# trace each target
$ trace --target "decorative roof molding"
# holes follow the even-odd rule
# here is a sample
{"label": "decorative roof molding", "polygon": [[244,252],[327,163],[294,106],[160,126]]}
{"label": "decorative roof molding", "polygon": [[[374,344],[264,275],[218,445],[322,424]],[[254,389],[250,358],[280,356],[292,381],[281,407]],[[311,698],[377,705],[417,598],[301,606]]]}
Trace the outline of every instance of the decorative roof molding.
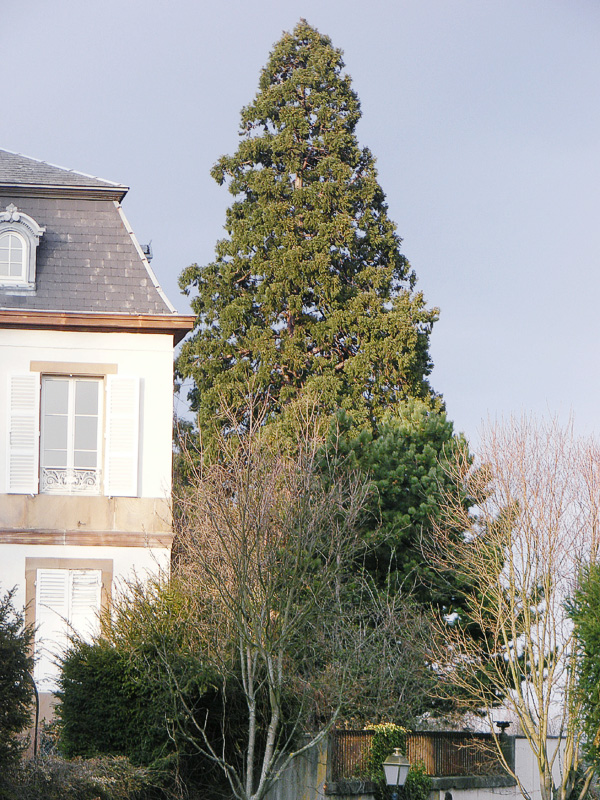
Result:
{"label": "decorative roof molding", "polygon": [[139,243],[127,218],[124,213],[120,203],[115,201],[115,206],[118,212],[126,230],[144,266],[153,285],[164,302],[171,312],[176,314],[177,312],[175,308],[166,295],[159,282],[150,264],[149,259]]}
{"label": "decorative roof molding", "polygon": [[19,273],[15,275],[10,273],[0,276],[0,290],[4,293],[15,294],[35,292],[36,280],[36,253],[40,238],[47,229],[41,226],[29,215],[19,210],[15,204],[11,203],[6,206],[6,210],[0,213],[0,234],[13,233],[22,240],[23,258],[19,267]]}
{"label": "decorative roof molding", "polygon": [[24,226],[29,229],[30,234],[38,240],[45,233],[46,228],[39,225],[32,217],[25,213],[18,210],[17,206],[12,203],[6,206],[6,210],[0,213],[0,223],[17,223]]}

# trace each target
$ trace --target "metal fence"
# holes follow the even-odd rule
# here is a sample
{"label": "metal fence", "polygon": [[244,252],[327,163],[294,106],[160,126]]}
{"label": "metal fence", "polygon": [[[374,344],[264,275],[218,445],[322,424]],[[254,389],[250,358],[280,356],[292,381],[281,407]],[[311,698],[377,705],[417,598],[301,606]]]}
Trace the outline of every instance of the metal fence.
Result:
{"label": "metal fence", "polygon": [[[406,734],[406,755],[411,764],[422,763],[427,774],[433,777],[493,775],[506,775],[505,770],[498,754],[491,734],[443,732],[422,732]],[[331,738],[329,762],[332,781],[344,780],[359,776],[364,773],[371,750],[374,732],[370,730],[333,730]],[[504,737],[507,760],[511,764],[512,742],[511,737]]]}
{"label": "metal fence", "polygon": [[374,732],[370,730],[333,730],[330,736],[330,748],[328,762],[330,773],[330,780],[335,781],[346,780],[359,776],[364,773],[372,746]]}

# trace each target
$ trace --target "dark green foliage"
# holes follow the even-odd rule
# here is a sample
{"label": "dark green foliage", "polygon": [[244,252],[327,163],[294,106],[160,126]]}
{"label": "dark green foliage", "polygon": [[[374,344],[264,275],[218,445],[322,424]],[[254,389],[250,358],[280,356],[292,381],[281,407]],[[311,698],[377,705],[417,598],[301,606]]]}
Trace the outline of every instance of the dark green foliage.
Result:
{"label": "dark green foliage", "polygon": [[164,702],[157,706],[151,687],[143,684],[138,669],[130,663],[129,654],[119,650],[107,641],[101,639],[91,644],[77,640],[64,659],[61,680],[59,715],[62,723],[61,748],[67,757],[80,756],[88,758],[100,753],[125,754],[137,763],[149,763],[162,755],[167,741]]}
{"label": "dark green foliage", "polygon": [[393,723],[382,723],[376,725],[366,726],[366,730],[373,730],[373,736],[371,746],[362,773],[378,784],[378,795],[382,797],[382,787],[385,787],[385,776],[382,762],[398,748],[405,754],[406,750],[406,738],[407,730],[401,726]]}
{"label": "dark green foliage", "polygon": [[[374,730],[372,743],[367,760],[361,772],[375,782],[375,794],[376,800],[385,800],[391,796],[391,790],[386,783],[383,763],[398,747],[403,754],[406,754],[406,728],[390,723],[383,723],[378,725],[367,726],[367,730]],[[428,800],[432,784],[431,777],[426,774],[423,763],[411,764],[404,787],[399,790],[399,795],[402,800]]]}
{"label": "dark green foliage", "polygon": [[212,675],[205,665],[191,626],[187,624],[188,602],[175,583],[156,579],[148,583],[132,582],[108,615],[102,619],[102,635],[90,644],[76,639],[64,658],[59,692],[60,748],[67,757],[80,756],[87,758],[105,754],[126,756],[133,764],[150,767],[156,784],[168,785],[177,778],[182,777],[194,784],[198,767],[210,776],[212,770],[204,763],[189,758],[188,737],[193,734],[193,725],[174,686],[180,687],[184,701],[193,712],[218,701],[212,686]]}
{"label": "dark green foliage", "polygon": [[[460,592],[464,588],[456,574],[433,569],[423,556],[423,544],[428,538],[446,492],[459,491],[454,489],[447,468],[459,451],[467,452],[467,445],[463,436],[454,434],[453,426],[443,412],[435,411],[419,400],[408,400],[398,404],[395,415],[387,414],[374,431],[365,429],[356,435],[352,422],[346,415],[339,416],[330,439],[330,449],[352,469],[359,469],[370,477],[374,487],[368,509],[370,513],[362,534],[364,545],[363,564],[379,588],[395,592],[400,590],[421,605],[442,607],[450,614],[460,602]],[[470,501],[465,492],[462,500],[466,507]]]}
{"label": "dark green foliage", "polygon": [[[359,607],[363,604],[362,587],[366,576],[376,599],[368,602],[366,616],[376,614],[371,622],[390,637],[390,643],[379,635],[377,644],[384,645],[382,666],[373,663],[363,678],[364,689],[359,697],[366,701],[378,690],[378,685],[387,686],[388,694],[380,693],[375,706],[381,708],[381,715],[371,713],[362,720],[393,719],[411,727],[423,712],[452,713],[464,696],[453,686],[443,690],[440,675],[430,670],[431,652],[442,630],[432,625],[432,612],[447,618],[452,615],[452,624],[477,641],[483,633],[470,614],[469,597],[475,589],[472,576],[457,569],[458,563],[433,563],[429,550],[436,525],[448,502],[457,507],[468,521],[473,500],[468,482],[455,479],[455,463],[458,459],[466,466],[472,461],[465,438],[454,433],[452,424],[441,411],[433,410],[423,401],[410,399],[399,403],[395,414],[387,413],[374,430],[364,429],[357,434],[352,419],[343,413],[337,416],[324,451],[326,466],[334,460],[340,468],[361,471],[369,477],[374,491],[370,494],[361,533],[362,548],[345,588]],[[444,512],[444,527],[449,547],[454,541],[462,550],[469,547],[463,538],[464,524],[454,524]],[[381,628],[381,611],[389,620],[403,621],[396,628],[388,623]],[[361,720],[361,703],[359,698],[355,720]],[[372,624],[365,618],[360,628]]]}
{"label": "dark green foliage", "polygon": [[581,569],[578,588],[568,605],[569,614],[575,625],[575,633],[578,650],[577,667],[577,684],[576,701],[581,707],[578,721],[585,733],[584,752],[589,762],[599,768],[600,764],[600,563],[592,562]]}
{"label": "dark green foliage", "polygon": [[275,45],[252,103],[242,110],[239,147],[234,155],[221,157],[212,172],[219,184],[226,183],[235,200],[226,215],[226,238],[217,243],[215,261],[205,266],[192,265],[184,271],[179,282],[184,292],[196,294],[191,302],[199,320],[194,334],[184,345],[176,366],[180,375],[196,382],[190,396],[205,438],[209,437],[217,409],[225,402],[235,408],[246,395],[250,376],[255,395],[266,401],[270,413],[279,413],[303,390],[319,397],[324,414],[340,408],[352,411],[358,425],[370,424],[408,395],[431,399],[429,337],[438,310],[426,308],[422,294],[414,292],[415,276],[403,254],[379,184],[372,153],[358,144],[355,132],[361,107],[344,68],[341,52],[332,46],[330,39],[302,21]]}
{"label": "dark green foliage", "polygon": [[317,623],[308,625],[301,644],[303,659],[299,660],[298,673],[311,687],[315,702],[312,724],[314,730],[331,716],[336,708],[347,726],[360,728],[367,723],[390,719],[407,726],[414,725],[423,713],[432,709],[437,676],[428,668],[424,655],[430,648],[433,633],[429,617],[408,597],[375,592],[369,580],[352,577],[339,583],[335,613],[324,613]]}
{"label": "dark green foliage", "polygon": [[174,500],[173,512],[176,520],[180,511],[180,495],[185,492],[193,481],[194,471],[197,467],[201,458],[198,446],[198,442],[193,423],[187,420],[174,416],[173,423],[173,454],[172,481]]}
{"label": "dark green foliage", "polygon": [[406,781],[401,794],[402,800],[428,800],[432,786],[432,779],[426,772],[423,763],[411,764]]}
{"label": "dark green foliage", "polygon": [[15,610],[12,602],[15,590],[4,592],[0,599],[0,791],[5,770],[16,763],[27,741],[17,736],[30,724],[33,698],[32,674],[33,666],[32,650],[34,633],[32,628],[25,625],[23,615]]}

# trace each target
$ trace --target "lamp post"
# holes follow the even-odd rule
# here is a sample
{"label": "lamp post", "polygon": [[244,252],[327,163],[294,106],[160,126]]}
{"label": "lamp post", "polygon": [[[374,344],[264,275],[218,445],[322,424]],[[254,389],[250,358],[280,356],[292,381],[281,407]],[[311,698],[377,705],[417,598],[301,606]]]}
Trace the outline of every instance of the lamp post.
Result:
{"label": "lamp post", "polygon": [[394,752],[383,762],[383,766],[387,785],[393,787],[392,796],[392,800],[398,800],[398,788],[404,785],[407,777],[410,766],[409,762],[401,753],[400,748],[395,748]]}

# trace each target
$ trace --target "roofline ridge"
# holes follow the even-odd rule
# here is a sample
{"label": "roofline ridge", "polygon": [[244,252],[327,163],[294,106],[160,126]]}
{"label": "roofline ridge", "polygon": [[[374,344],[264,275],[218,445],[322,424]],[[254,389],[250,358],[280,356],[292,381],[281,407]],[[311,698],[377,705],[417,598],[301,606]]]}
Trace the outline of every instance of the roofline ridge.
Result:
{"label": "roofline ridge", "polygon": [[9,154],[19,156],[23,158],[61,170],[61,171],[73,173],[80,176],[93,179],[114,187],[121,189],[129,189],[129,187],[124,184],[119,183],[73,169],[58,165],[51,162],[35,158],[26,154],[13,151],[3,147],[0,150]]}
{"label": "roofline ridge", "polygon": [[159,282],[145,254],[142,249],[132,228],[125,214],[119,201],[113,201],[127,232],[131,239],[137,252],[141,259],[153,285],[159,295],[163,301],[170,310],[172,314],[177,314],[178,312],[167,296]]}

